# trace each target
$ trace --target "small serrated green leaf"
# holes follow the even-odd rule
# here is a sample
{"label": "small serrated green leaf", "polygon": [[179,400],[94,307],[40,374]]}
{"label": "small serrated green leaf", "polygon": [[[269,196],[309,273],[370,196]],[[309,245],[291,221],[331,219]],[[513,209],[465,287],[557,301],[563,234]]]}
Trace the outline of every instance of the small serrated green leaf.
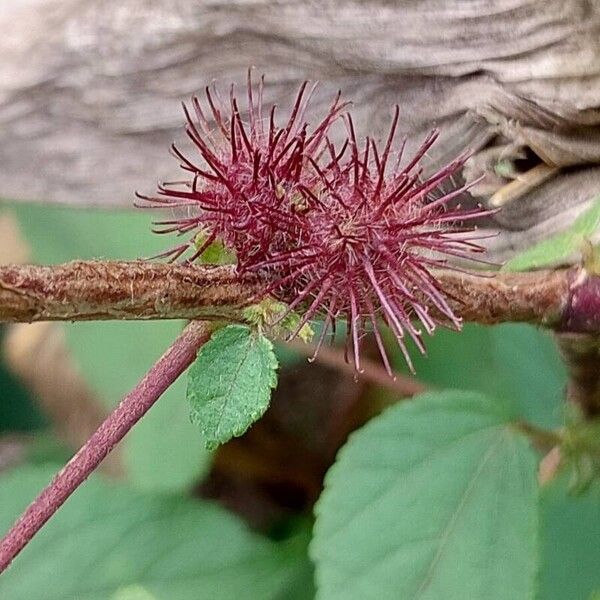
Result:
{"label": "small serrated green leaf", "polygon": [[[203,252],[198,261],[203,264],[215,264],[219,265],[234,264],[236,260],[234,252],[225,246],[221,240],[214,240]],[[207,238],[207,234],[200,234],[196,237],[195,244],[197,249],[203,245]]]}
{"label": "small serrated green leaf", "polygon": [[310,342],[315,333],[312,328],[307,322],[298,330],[301,320],[301,316],[294,312],[288,312],[288,306],[284,303],[268,298],[264,298],[261,302],[249,306],[244,309],[242,313],[245,320],[260,331],[266,330],[270,332],[273,337],[282,336],[286,334],[296,334],[299,339],[306,343]]}
{"label": "small serrated green leaf", "polygon": [[576,219],[568,230],[544,240],[514,257],[501,268],[505,271],[520,271],[533,270],[558,264],[575,252],[580,251],[582,247],[596,231],[600,225],[600,195],[593,200],[591,207]]}
{"label": "small serrated green leaf", "polygon": [[202,347],[188,374],[187,397],[190,404],[190,418],[200,429],[206,440],[207,447],[212,448],[244,433],[267,409],[270,401],[271,391],[277,384],[277,362],[271,342],[262,335],[243,325],[230,325],[214,333],[210,341]]}

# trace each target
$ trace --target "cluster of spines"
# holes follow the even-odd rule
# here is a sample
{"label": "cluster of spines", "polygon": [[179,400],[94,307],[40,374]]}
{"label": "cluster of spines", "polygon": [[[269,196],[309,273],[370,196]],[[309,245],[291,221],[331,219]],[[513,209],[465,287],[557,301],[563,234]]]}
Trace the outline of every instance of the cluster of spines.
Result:
{"label": "cluster of spines", "polygon": [[204,165],[198,166],[197,159],[186,156],[173,143],[171,150],[183,169],[193,174],[190,181],[161,184],[156,197],[137,196],[151,205],[189,211],[189,215],[155,223],[157,233],[175,233],[182,235],[201,232],[206,233],[200,246],[194,236],[159,256],[175,260],[187,254],[187,261],[194,262],[217,237],[236,251],[241,268],[255,257],[285,246],[296,225],[293,212],[288,205],[288,198],[313,185],[315,175],[306,169],[306,157],[319,157],[323,150],[327,131],[344,109],[339,93],[324,118],[310,130],[303,118],[315,87],[307,91],[308,82],[301,86],[287,122],[280,128],[276,123],[276,105],[270,109],[268,119],[263,119],[263,78],[259,84],[256,102],[249,74],[247,121],[245,125],[232,85],[228,105],[223,101],[215,85],[205,89],[208,109],[204,110],[198,98],[194,97],[191,102],[195,119],[187,106],[183,106],[186,119],[186,132]]}
{"label": "cluster of spines", "polygon": [[[247,124],[243,120],[232,88],[228,105],[219,99],[215,88],[205,90],[210,114],[203,110],[197,97],[192,100],[195,121],[186,107],[187,133],[206,166],[201,166],[172,146],[182,168],[193,175],[183,189],[176,185],[160,185],[157,198],[139,196],[153,205],[192,210],[190,215],[158,223],[162,231],[193,235],[191,239],[163,254],[175,261],[192,246],[191,262],[218,238],[236,252],[239,272],[254,272],[266,276],[267,292],[288,304],[288,311],[304,310],[294,336],[310,320],[319,316],[325,319],[316,352],[341,318],[348,323],[347,353],[360,371],[360,339],[371,330],[387,371],[393,373],[380,330],[381,321],[392,331],[410,369],[412,365],[405,341],[406,333],[423,353],[422,329],[431,335],[439,322],[459,329],[460,324],[435,276],[435,269],[447,265],[447,256],[470,259],[483,249],[476,243],[480,236],[464,224],[487,213],[482,207],[464,211],[455,201],[468,189],[466,185],[441,194],[440,188],[462,170],[466,156],[462,156],[425,179],[419,165],[437,138],[436,131],[429,135],[414,155],[403,165],[403,144],[397,152],[393,147],[400,111],[396,108],[388,136],[381,148],[371,137],[359,145],[352,120],[338,94],[327,113],[313,129],[303,121],[314,86],[307,95],[307,83],[302,85],[285,126],[277,127],[274,107],[263,120],[262,79],[255,102],[252,84],[249,78]],[[337,120],[344,120],[347,136],[337,149],[327,134]],[[203,244],[195,243],[199,232],[205,234]]]}

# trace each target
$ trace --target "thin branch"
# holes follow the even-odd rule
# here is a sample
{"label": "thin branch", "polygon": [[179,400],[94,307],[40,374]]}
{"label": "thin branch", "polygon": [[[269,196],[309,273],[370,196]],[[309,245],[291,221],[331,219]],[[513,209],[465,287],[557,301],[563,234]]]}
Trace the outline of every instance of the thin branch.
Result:
{"label": "thin branch", "polygon": [[541,452],[545,454],[557,446],[561,445],[563,439],[560,431],[548,430],[538,427],[531,423],[523,421],[519,421],[513,425],[517,430],[525,434],[531,441],[534,446]]}
{"label": "thin branch", "polygon": [[557,340],[569,377],[567,389],[567,396],[569,400],[579,407],[585,417],[592,418],[600,416],[600,336],[596,335],[569,333],[564,333],[556,336]]}
{"label": "thin branch", "polygon": [[96,261],[75,261],[55,266],[17,265],[0,266],[0,321],[23,322],[127,319],[132,320],[165,319],[240,320],[240,308],[251,303],[261,289],[257,282],[248,279],[241,282],[233,267],[193,266],[138,261],[126,262]]}
{"label": "thin branch", "polygon": [[[75,261],[58,266],[0,266],[0,321],[24,322],[61,320],[162,319],[243,320],[241,308],[260,299],[264,285],[257,278],[240,280],[232,266],[196,266],[141,262]],[[501,273],[465,274],[449,270],[441,270],[434,272],[438,283],[452,299],[450,303],[456,314],[464,320],[488,324],[504,322],[525,322],[573,332],[600,332],[600,277],[590,275],[582,269],[577,267],[566,270],[519,273]]]}
{"label": "thin branch", "polygon": [[[454,271],[436,271],[435,276],[440,286],[451,299],[449,303],[456,315],[465,321],[483,324],[495,324],[505,322],[521,322],[561,329],[566,328],[575,291],[574,282],[578,268],[567,270],[552,270],[518,273],[499,272],[493,273],[467,274]],[[594,323],[589,324],[596,328],[600,327],[600,318],[596,317]],[[600,293],[596,299],[596,311],[600,306]],[[578,321],[574,326],[582,326]]]}
{"label": "thin branch", "polygon": [[4,571],[18,554],[70,496],[87,478],[117,444],[154,404],[165,391],[193,361],[200,346],[208,340],[212,328],[207,324],[200,322],[191,322],[179,337],[136,386],[107,418],[85,444],[30,505],[0,542],[0,574]]}
{"label": "thin branch", "polygon": [[[323,345],[320,349],[315,361],[344,372],[357,378],[377,385],[387,389],[403,397],[409,397],[424,392],[427,388],[423,383],[408,375],[394,373],[394,378],[390,377],[384,368],[372,361],[365,358],[360,359],[362,372],[357,373],[354,365],[346,361],[343,350]],[[302,354],[309,357],[313,356],[315,349],[315,344],[307,344],[295,339],[288,343],[289,347]]]}

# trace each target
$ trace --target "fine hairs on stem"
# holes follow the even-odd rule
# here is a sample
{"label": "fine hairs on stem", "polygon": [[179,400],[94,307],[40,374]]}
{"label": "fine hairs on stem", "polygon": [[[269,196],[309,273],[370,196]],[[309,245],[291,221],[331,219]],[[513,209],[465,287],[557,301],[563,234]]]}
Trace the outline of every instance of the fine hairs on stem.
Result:
{"label": "fine hairs on stem", "polygon": [[147,412],[167,389],[195,359],[198,350],[210,337],[212,329],[208,323],[192,321],[131,392],[125,396],[119,405],[106,419],[86,443],[54,478],[50,483],[27,508],[0,542],[0,574],[8,567],[12,561],[79,486],[83,483],[115,446]]}

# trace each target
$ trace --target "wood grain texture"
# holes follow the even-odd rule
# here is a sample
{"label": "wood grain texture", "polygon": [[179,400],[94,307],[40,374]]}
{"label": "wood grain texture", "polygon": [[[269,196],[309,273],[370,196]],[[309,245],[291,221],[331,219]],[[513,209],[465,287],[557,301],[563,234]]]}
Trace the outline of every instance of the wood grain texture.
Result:
{"label": "wood grain texture", "polygon": [[[567,226],[600,187],[600,5],[594,0],[425,0],[420,2],[372,0],[301,2],[289,0],[210,1],[154,0],[10,0],[0,8],[0,198],[129,207],[135,190],[151,191],[156,180],[178,177],[178,168],[166,151],[171,140],[183,140],[180,104],[212,80],[243,83],[249,64],[268,74],[266,100],[284,104],[302,78],[318,79],[323,82],[312,109],[316,113],[338,87],[352,100],[360,131],[380,134],[388,123],[393,103],[402,106],[402,132],[414,146],[434,124],[443,130],[442,139],[430,156],[431,168],[469,146],[476,154],[492,144],[506,157],[516,148],[529,148],[546,163],[570,169],[538,187],[503,211],[501,219],[489,227],[501,229],[501,235],[489,242],[491,254],[499,261],[531,243]],[[484,171],[494,181],[493,165],[485,165]],[[495,189],[475,198],[484,202]]]}

